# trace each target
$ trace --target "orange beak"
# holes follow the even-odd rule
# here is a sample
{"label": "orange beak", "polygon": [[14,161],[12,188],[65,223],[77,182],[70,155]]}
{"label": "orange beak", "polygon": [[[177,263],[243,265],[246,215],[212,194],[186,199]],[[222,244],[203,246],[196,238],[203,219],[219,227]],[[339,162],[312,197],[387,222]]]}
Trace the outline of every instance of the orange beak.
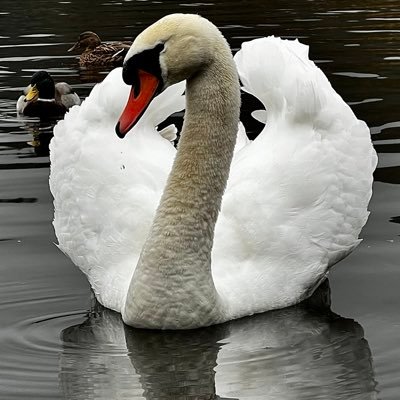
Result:
{"label": "orange beak", "polygon": [[115,129],[117,134],[120,138],[124,138],[126,134],[130,131],[144,113],[151,101],[155,96],[160,82],[158,78],[151,74],[140,69],[138,72],[139,86],[138,84],[139,90],[137,94],[137,86],[132,86],[127,104],[120,117]]}

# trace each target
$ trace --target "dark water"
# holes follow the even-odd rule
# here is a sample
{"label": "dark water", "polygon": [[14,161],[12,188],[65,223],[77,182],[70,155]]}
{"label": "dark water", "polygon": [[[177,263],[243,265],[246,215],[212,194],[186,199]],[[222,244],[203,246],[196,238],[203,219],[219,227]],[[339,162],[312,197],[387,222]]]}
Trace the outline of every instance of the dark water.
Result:
{"label": "dark water", "polygon": [[[83,1],[2,0],[0,4],[0,320],[0,399],[327,399],[396,399],[400,397],[399,296],[400,276],[399,254],[400,190],[400,118],[399,114],[400,62],[400,6],[398,1],[356,0],[351,1],[228,1],[198,3],[169,1]],[[329,307],[329,289],[326,284],[308,304],[189,333],[143,332],[124,327],[118,315],[91,304],[90,291],[86,280],[68,259],[56,249],[52,225],[52,202],[48,187],[49,161],[46,153],[52,127],[15,117],[15,101],[35,70],[46,69],[59,81],[64,80],[71,84],[84,99],[97,78],[78,70],[74,56],[66,52],[81,31],[94,30],[107,40],[131,39],[149,24],[165,14],[176,11],[200,13],[213,21],[222,29],[235,51],[243,40],[271,34],[288,38],[297,38],[311,46],[310,54],[327,75],[336,89],[352,107],[357,116],[368,123],[379,158],[369,221],[362,233],[364,240],[357,250],[331,272],[330,283],[332,303]]]}

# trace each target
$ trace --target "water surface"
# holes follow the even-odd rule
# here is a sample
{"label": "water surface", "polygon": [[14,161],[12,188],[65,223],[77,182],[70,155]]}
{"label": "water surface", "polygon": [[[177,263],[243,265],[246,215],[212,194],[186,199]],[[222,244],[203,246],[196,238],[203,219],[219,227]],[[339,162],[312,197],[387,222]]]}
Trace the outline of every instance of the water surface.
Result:
{"label": "water surface", "polygon": [[[398,399],[400,356],[398,341],[400,331],[399,300],[400,273],[399,269],[400,175],[400,123],[398,101],[400,58],[400,9],[397,1],[368,0],[348,2],[327,0],[201,2],[153,1],[90,1],[2,0],[0,7],[0,251],[0,399],[394,399]],[[310,46],[310,56],[327,75],[334,87],[350,105],[358,117],[369,124],[379,160],[369,222],[362,232],[363,242],[352,255],[335,267],[330,276],[330,292],[327,283],[308,304],[188,333],[144,332],[125,327],[118,315],[93,304],[87,282],[77,269],[56,247],[52,225],[52,201],[48,186],[49,162],[47,152],[52,126],[16,116],[15,101],[35,70],[47,69],[57,81],[66,80],[84,98],[103,73],[95,75],[79,70],[74,55],[66,52],[81,31],[93,30],[106,40],[131,40],[146,26],[169,12],[195,12],[211,19],[219,26],[236,52],[242,41],[266,35],[296,38]],[[246,126],[254,136],[260,127],[249,118],[247,102],[244,112]]]}

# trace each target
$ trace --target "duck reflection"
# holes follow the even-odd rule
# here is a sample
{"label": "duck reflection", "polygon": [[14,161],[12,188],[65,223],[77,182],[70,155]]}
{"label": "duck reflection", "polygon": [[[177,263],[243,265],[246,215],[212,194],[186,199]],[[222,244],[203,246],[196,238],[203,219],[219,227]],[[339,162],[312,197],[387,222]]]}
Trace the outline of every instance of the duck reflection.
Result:
{"label": "duck reflection", "polygon": [[327,280],[309,300],[295,307],[254,316],[212,327],[188,331],[155,331],[134,329],[124,325],[119,315],[96,304],[87,320],[81,324],[67,328],[62,332],[63,350],[60,361],[60,384],[66,398],[71,399],[179,399],[232,399],[236,398],[283,399],[376,399],[375,383],[369,347],[360,325],[351,319],[342,318],[330,311],[329,285]]}
{"label": "duck reflection", "polygon": [[38,124],[35,129],[31,130],[32,136],[32,140],[27,143],[33,147],[34,152],[36,156],[40,157],[49,155],[49,145],[51,140],[53,136],[53,132],[54,124],[50,126],[48,125]]}
{"label": "duck reflection", "polygon": [[80,67],[79,70],[79,76],[81,83],[92,84],[99,83],[103,81],[107,75],[111,70],[111,69],[105,66],[91,66],[87,67]]}
{"label": "duck reflection", "polygon": [[33,155],[38,157],[49,156],[49,144],[53,136],[53,130],[57,120],[51,121],[52,120],[47,121],[26,119],[23,119],[23,127],[24,131],[29,132],[31,136],[31,140],[26,143],[33,148]]}

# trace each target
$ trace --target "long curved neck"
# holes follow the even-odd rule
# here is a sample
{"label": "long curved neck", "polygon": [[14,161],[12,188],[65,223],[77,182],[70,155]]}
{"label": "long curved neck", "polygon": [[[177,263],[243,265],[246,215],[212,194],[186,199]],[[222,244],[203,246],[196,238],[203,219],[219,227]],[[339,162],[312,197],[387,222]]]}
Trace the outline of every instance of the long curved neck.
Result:
{"label": "long curved neck", "polygon": [[240,90],[236,69],[228,47],[225,43],[215,60],[206,68],[187,80],[185,120],[177,154],[148,238],[144,246],[129,289],[123,319],[131,325],[139,327],[182,329],[208,325],[218,322],[222,319],[219,299],[211,276],[211,254],[215,226],[229,173],[235,143],[239,117],[240,99]]}

